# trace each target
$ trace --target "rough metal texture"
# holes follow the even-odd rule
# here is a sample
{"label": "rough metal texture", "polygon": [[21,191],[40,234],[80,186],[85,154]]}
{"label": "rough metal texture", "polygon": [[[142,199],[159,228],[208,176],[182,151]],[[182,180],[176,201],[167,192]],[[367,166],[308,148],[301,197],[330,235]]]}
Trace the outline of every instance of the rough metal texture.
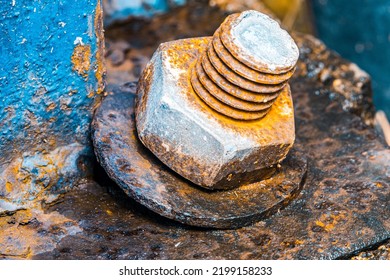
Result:
{"label": "rough metal texture", "polygon": [[[278,214],[262,223],[236,230],[202,230],[181,225],[151,212],[129,198],[113,182],[100,180],[101,187],[95,183],[81,186],[66,194],[54,205],[44,206],[46,216],[34,218],[30,216],[22,217],[21,211],[0,218],[1,258],[11,258],[19,245],[3,247],[9,235],[4,235],[4,230],[12,226],[15,230],[14,239],[32,250],[27,255],[20,249],[18,258],[57,259],[214,259],[227,258],[231,259],[294,258],[349,258],[351,254],[377,246],[390,237],[388,221],[389,212],[388,203],[390,194],[388,171],[389,153],[382,140],[365,122],[371,122],[373,114],[368,75],[359,75],[358,68],[326,49],[324,45],[310,37],[297,35],[296,39],[299,45],[302,59],[297,68],[297,79],[292,80],[292,89],[300,89],[293,94],[296,108],[297,128],[300,136],[297,140],[309,156],[308,184],[296,201]],[[150,23],[134,22],[108,30],[107,34],[111,39],[116,38],[112,45],[128,40],[134,47],[126,51],[124,63],[114,66],[109,61],[111,81],[129,81],[139,77],[140,71],[157,47],[158,42],[212,34],[226,15],[221,11],[202,5],[192,5],[161,17],[157,17]],[[367,213],[357,209],[358,204],[347,205],[353,215],[347,229],[340,222],[331,230],[327,227],[328,231],[310,227],[324,214],[331,214],[332,209],[343,209],[348,208],[340,200],[349,197],[363,200]],[[365,182],[369,185],[358,192],[344,192],[345,179],[350,183]],[[390,246],[388,240],[382,248],[364,253],[379,258],[390,258],[386,252]],[[343,194],[338,201],[325,195],[321,198],[321,191],[332,190],[332,185]],[[62,213],[64,220],[58,222],[52,214]],[[373,154],[381,154],[388,159],[383,163]],[[331,166],[326,170],[321,164],[326,158]],[[369,183],[383,181],[382,188]],[[333,81],[346,87],[333,87]],[[341,248],[342,244],[348,242],[351,247]],[[103,170],[96,170],[97,175],[104,174]],[[321,201],[328,199],[328,206]],[[123,91],[128,91],[129,87],[122,87]],[[367,227],[371,229],[371,234],[367,234]],[[356,221],[356,227],[349,227]],[[369,201],[370,195],[375,200]]]}
{"label": "rough metal texture", "polygon": [[[169,169],[162,163],[138,140],[134,118],[134,95],[120,91],[106,97],[96,113],[92,125],[95,150],[99,161],[109,175],[128,195],[148,208],[164,216],[187,224],[204,227],[223,228],[234,228],[244,226],[274,214],[296,197],[304,184],[304,177],[306,173],[306,161],[301,152],[295,151],[291,152],[280,168],[276,172],[275,168],[263,170],[261,176],[269,178],[260,182],[254,181],[258,175],[249,173],[245,175],[247,180],[252,183],[232,190],[222,191],[209,191],[192,184]],[[223,184],[232,184],[233,180],[229,180]]]}
{"label": "rough metal texture", "polygon": [[[390,118],[390,86],[388,73],[390,72],[390,42],[389,38],[390,30],[390,0],[374,1],[370,1],[352,0],[347,2],[341,1],[331,1],[313,0],[312,5],[318,37],[326,43],[328,47],[336,51],[342,56],[356,63],[371,75],[374,94],[374,103],[378,110],[382,110],[386,112],[388,118]],[[356,19],[365,19],[360,21]]]}
{"label": "rough metal texture", "polygon": [[[224,115],[237,120],[257,120],[262,118],[268,113],[276,98],[283,89],[290,91],[286,83],[293,73],[298,56],[298,50],[293,40],[285,30],[281,29],[278,23],[262,13],[251,10],[242,13],[238,13],[228,16],[215,33],[205,49],[200,49],[195,66],[187,71],[187,75],[191,75],[191,84],[194,90],[203,101],[217,112]],[[248,103],[248,96],[256,96]],[[174,55],[185,55],[184,51]],[[151,91],[144,94],[157,94]],[[181,69],[175,65],[170,68]],[[276,157],[275,162],[281,160]],[[283,66],[286,71],[282,73]],[[258,66],[253,69],[253,65]]]}
{"label": "rough metal texture", "polygon": [[278,23],[267,15],[250,10],[241,13],[230,15],[221,26],[221,40],[230,53],[241,62],[250,67],[260,72],[274,74],[280,74],[288,72],[294,68],[299,55],[298,49],[295,43],[290,36],[285,30],[281,29]]}
{"label": "rough metal texture", "polygon": [[104,86],[103,79],[104,72],[103,61],[104,43],[102,25],[102,12],[100,0],[87,0],[79,1],[77,10],[73,1],[45,1],[4,1],[0,6],[0,100],[0,214],[4,211],[13,211],[19,208],[39,207],[41,201],[50,201],[54,199],[53,193],[59,193],[69,188],[91,171],[92,151],[89,136],[93,109],[97,102]]}
{"label": "rough metal texture", "polygon": [[[204,52],[211,41],[210,36],[196,39],[187,39],[161,44],[145,70],[138,89],[139,98],[136,113],[137,129],[140,140],[164,163],[182,176],[198,185],[212,189],[228,188],[237,187],[236,183],[244,184],[244,173],[267,168],[283,160],[294,141],[294,124],[292,103],[289,87],[282,92],[264,118],[250,122],[235,120],[217,113],[202,101],[192,88],[188,69],[194,68],[198,58]],[[220,110],[233,110],[235,109],[214,100],[206,104],[213,103]],[[213,98],[210,94],[201,99]],[[231,184],[226,184],[226,178],[231,180]],[[245,111],[235,110],[239,114]]]}
{"label": "rough metal texture", "polygon": [[[2,48],[1,56],[2,60],[0,76],[0,82],[2,103],[0,113],[1,126],[0,149],[2,158],[13,155],[19,151],[26,151],[30,148],[36,151],[66,145],[76,141],[82,144],[88,143],[88,128],[91,117],[91,111],[97,94],[103,90],[103,80],[102,57],[104,43],[102,29],[100,1],[85,0],[80,5],[85,9],[74,9],[73,1],[63,1],[57,4],[50,1],[44,1],[28,4],[18,1],[1,5],[0,12],[2,16],[0,41]],[[64,134],[68,136],[66,142],[63,138]],[[58,10],[57,14],[52,16],[54,10]]]}
{"label": "rough metal texture", "polygon": [[[339,79],[344,83],[358,84],[361,80],[351,64],[328,50],[318,41],[308,36],[297,35],[296,40],[300,48],[301,58],[297,70],[298,76],[291,81],[295,101],[298,143],[309,158],[309,168],[305,187],[298,198],[278,214],[254,225],[235,230],[204,230],[183,226],[152,213],[128,198],[111,182],[102,183],[105,187],[90,185],[66,195],[62,203],[49,207],[47,211],[58,211],[79,224],[82,229],[81,233],[63,238],[54,251],[33,256],[42,259],[74,258],[113,259],[297,259],[325,259],[344,258],[390,238],[390,228],[389,221],[390,211],[388,202],[390,198],[389,172],[390,152],[372,128],[365,125],[361,118],[342,107],[347,98],[332,90],[332,84],[321,82],[321,70],[329,69],[329,79]],[[353,94],[367,94],[362,90]]]}
{"label": "rough metal texture", "polygon": [[56,245],[62,238],[81,232],[78,223],[56,212],[45,213],[44,208],[59,201],[61,194],[73,187],[92,173],[93,153],[89,137],[93,109],[96,104],[103,89],[104,68],[102,64],[104,48],[102,21],[102,9],[98,0],[84,0],[78,2],[79,6],[75,9],[74,1],[8,1],[0,5],[0,55],[1,59],[0,74],[0,258],[29,258],[34,255],[55,249]]}

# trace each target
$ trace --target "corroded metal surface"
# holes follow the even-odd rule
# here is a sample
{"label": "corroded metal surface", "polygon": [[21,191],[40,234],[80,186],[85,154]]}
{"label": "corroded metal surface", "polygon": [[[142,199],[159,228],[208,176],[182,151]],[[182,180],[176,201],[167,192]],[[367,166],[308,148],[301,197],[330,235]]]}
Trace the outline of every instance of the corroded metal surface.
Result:
{"label": "corroded metal surface", "polygon": [[[209,106],[217,112],[235,119],[242,120],[255,120],[260,119],[265,116],[268,112],[273,102],[272,101],[264,104],[260,103],[260,107],[255,105],[248,102],[250,104],[242,104],[239,99],[234,100],[234,99],[222,91],[223,92],[218,91],[218,88],[215,84],[216,89],[212,95],[210,90],[206,86],[207,82],[201,83],[202,77],[199,73],[193,73],[191,76],[191,84],[194,90],[203,101]],[[230,105],[233,102],[234,106]],[[247,110],[242,110],[243,107]],[[213,88],[210,85],[209,88]],[[253,106],[256,106],[254,109]]]}
{"label": "corroded metal surface", "polygon": [[247,101],[259,102],[271,100],[277,97],[285,84],[277,85],[266,85],[258,84],[257,89],[257,93],[238,86],[231,82],[227,79],[221,75],[217,71],[209,60],[207,54],[205,58],[201,58],[202,63],[202,67],[208,77],[222,89],[226,92],[232,95],[240,98]]}
{"label": "corroded metal surface", "polygon": [[[76,187],[53,205],[44,205],[45,213],[50,215],[58,212],[71,221],[64,223],[46,223],[47,219],[26,219],[17,216],[19,212],[0,218],[1,229],[11,226],[16,228],[20,238],[25,241],[25,251],[8,246],[8,252],[1,250],[0,258],[9,258],[13,252],[18,258],[55,259],[292,259],[324,259],[347,258],[369,248],[358,258],[389,258],[389,240],[383,246],[375,245],[389,239],[389,203],[390,197],[389,176],[389,152],[383,141],[368,124],[372,122],[373,109],[369,76],[355,65],[341,58],[312,37],[296,34],[295,39],[300,47],[301,59],[291,82],[296,113],[296,125],[299,136],[296,142],[308,154],[310,167],[305,188],[297,199],[280,213],[255,225],[235,230],[204,230],[180,224],[149,211],[125,195],[115,183],[99,179],[99,184],[93,183]],[[223,11],[196,4],[146,22],[132,21],[128,24],[112,27],[106,33],[110,40],[112,52],[117,51],[115,44],[125,40],[130,42],[131,48],[124,52],[125,61],[115,66],[108,61],[110,83],[120,84],[138,79],[140,72],[160,42],[189,37],[211,35],[226,15]],[[322,215],[328,216],[348,209],[347,224],[338,221],[334,226],[314,227]],[[129,83],[121,89],[135,91],[133,84]],[[74,225],[79,229],[69,234],[68,227]],[[366,183],[367,187],[357,188],[358,181]],[[348,183],[355,185],[355,194],[352,187],[343,188]],[[346,204],[348,199],[363,202]],[[31,230],[35,232],[34,238],[28,237]],[[97,175],[103,175],[104,171],[96,170]],[[35,241],[46,242],[43,247]],[[49,242],[43,237],[53,236]],[[365,212],[358,208],[365,207]],[[329,196],[331,190],[335,191]]]}
{"label": "corroded metal surface", "polygon": [[294,68],[299,55],[298,48],[293,40],[285,30],[280,29],[279,24],[268,16],[264,14],[249,10],[241,13],[230,15],[221,26],[221,31],[220,35],[222,43],[233,56],[242,63],[262,73],[279,74],[288,72]]}
{"label": "corroded metal surface", "polygon": [[[251,81],[242,76],[234,64],[242,64],[241,72],[245,72],[246,66],[241,62],[237,61],[233,64],[225,63],[226,60],[236,60],[232,55],[215,54],[213,41],[218,41],[221,32],[217,30],[213,37],[205,37],[176,40],[161,44],[144,70],[137,91],[136,123],[140,140],[146,147],[170,168],[185,178],[198,185],[210,189],[228,189],[246,184],[245,179],[247,171],[254,175],[257,169],[259,181],[262,169],[281,163],[294,143],[294,136],[293,108],[290,89],[287,81],[293,74],[298,52],[286,53],[284,44],[296,46],[292,38],[275,21],[256,11],[250,11],[237,15],[245,27],[252,32],[239,40],[239,35],[231,38],[237,46],[244,45],[242,51],[256,56],[264,51],[262,46],[255,44],[257,33],[262,33],[262,39],[277,64],[282,54],[292,67],[291,71],[280,75],[274,65],[274,61],[264,60],[260,61],[275,71],[270,74],[259,73],[254,74],[257,78]],[[255,85],[256,91],[241,90],[240,82],[233,87],[226,82],[231,76]],[[227,182],[234,178],[230,184],[220,184],[221,181]],[[244,27],[233,22],[239,30]],[[221,51],[223,47],[217,44],[216,49]],[[270,24],[273,28],[262,30]],[[275,40],[280,34],[285,37]],[[240,182],[235,187],[232,182]],[[278,86],[268,86],[274,83]],[[225,21],[220,28],[224,27]]]}
{"label": "corroded metal surface", "polygon": [[78,2],[80,8],[74,9],[74,1],[44,1],[21,1],[7,5],[0,5],[0,41],[2,62],[0,66],[0,134],[0,215],[5,212],[20,209],[39,209],[42,203],[53,201],[63,192],[67,191],[92,172],[93,153],[90,138],[90,125],[95,107],[99,104],[104,87],[104,43],[101,0],[83,0]]}
{"label": "corroded metal surface", "polygon": [[[189,76],[188,69],[194,69],[200,54],[204,52],[211,43],[211,37],[178,40],[161,44],[154,54],[150,62],[145,69],[137,90],[139,95],[137,99],[136,118],[137,129],[140,140],[148,148],[163,162],[177,173],[196,184],[209,189],[233,188],[238,186],[233,184],[218,184],[230,177],[231,182],[243,181],[246,173],[265,168],[280,163],[285,157],[293,143],[295,135],[294,126],[293,107],[290,90],[287,85],[280,93],[279,97],[274,100],[274,105],[259,111],[250,112],[237,109],[225,104],[210,94],[197,79],[197,74]],[[250,119],[254,115],[259,114],[265,117],[251,121],[233,119],[217,112],[219,111]],[[264,102],[258,102],[262,107]]]}
{"label": "corroded metal surface", "polygon": [[[148,151],[138,139],[134,119],[134,96],[124,92],[117,92],[112,95],[107,96],[97,111],[92,125],[93,129],[93,139],[98,160],[110,176],[128,195],[148,208],[164,216],[187,224],[204,227],[227,228],[234,228],[246,225],[277,212],[297,196],[304,183],[304,178],[306,171],[306,161],[300,152],[294,150],[275,173],[276,167],[250,173],[245,175],[250,184],[226,191],[212,191],[204,190],[184,179],[169,169]],[[261,171],[261,177],[271,177],[260,182],[255,181]],[[223,184],[242,184],[242,182],[236,182],[229,180]]]}
{"label": "corroded metal surface", "polygon": [[[370,122],[370,94],[367,88],[368,76],[362,77],[351,64],[328,50],[318,41],[308,36],[296,35],[295,39],[300,47],[301,59],[298,64],[297,77],[291,81],[295,103],[298,138],[296,144],[303,148],[309,159],[309,169],[304,189],[295,201],[279,213],[255,225],[233,230],[203,230],[179,224],[148,211],[129,198],[112,182],[101,182],[104,186],[90,185],[66,195],[62,203],[51,206],[46,210],[65,213],[68,218],[78,221],[83,231],[77,235],[64,238],[53,251],[35,256],[35,258],[54,259],[190,259],[324,259],[345,258],[390,238],[389,209],[390,192],[389,173],[390,152],[372,128],[363,122]],[[335,92],[332,84],[333,80],[339,80],[354,91]],[[349,112],[350,107],[344,106],[351,98],[355,101],[358,96],[361,103],[356,103],[354,113]],[[327,80],[321,79],[327,71]],[[130,83],[133,93],[135,87]]]}
{"label": "corroded metal surface", "polygon": [[259,102],[249,102],[236,97],[229,94],[224,91],[216,84],[210,79],[208,77],[205,73],[201,64],[197,64],[195,68],[195,73],[192,74],[192,77],[197,77],[201,84],[206,88],[207,92],[215,97],[223,103],[232,107],[242,110],[251,112],[254,111],[261,111],[270,108],[273,103],[274,99],[272,94],[268,99],[265,98]]}
{"label": "corroded metal surface", "polygon": [[241,76],[254,82],[269,85],[274,85],[281,84],[289,79],[294,74],[295,68],[292,69],[287,72],[280,74],[270,73],[263,73],[255,70],[249,67],[235,58],[226,48],[223,44],[220,38],[221,28],[219,28],[216,32],[213,37],[213,46],[219,58],[231,69]]}

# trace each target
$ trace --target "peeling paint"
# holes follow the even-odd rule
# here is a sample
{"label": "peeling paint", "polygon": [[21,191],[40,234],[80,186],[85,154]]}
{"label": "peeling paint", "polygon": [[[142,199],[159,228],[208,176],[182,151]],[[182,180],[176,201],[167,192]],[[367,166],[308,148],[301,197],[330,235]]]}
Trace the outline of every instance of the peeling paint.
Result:
{"label": "peeling paint", "polygon": [[[36,208],[43,202],[47,203],[48,201],[56,198],[66,190],[72,188],[72,181],[78,178],[87,176],[88,170],[84,170],[80,167],[81,161],[88,158],[90,150],[78,144],[71,144],[71,145],[59,147],[49,153],[43,151],[41,152],[32,154],[24,152],[23,157],[15,159],[5,166],[0,166],[0,196],[0,216],[5,211],[12,211],[16,209]],[[7,205],[2,204],[2,201],[7,201]]]}
{"label": "peeling paint", "polygon": [[[35,207],[42,201],[75,185],[81,177],[85,176],[86,170],[78,170],[88,166],[92,152],[90,138],[90,126],[93,110],[99,100],[94,93],[104,91],[104,68],[102,63],[103,55],[103,32],[101,18],[100,0],[79,0],[75,9],[75,2],[69,0],[55,1],[43,0],[41,1],[13,1],[14,5],[0,5],[0,60],[0,89],[0,208],[15,209],[22,207]],[[55,155],[59,150],[68,152]]]}
{"label": "peeling paint", "polygon": [[90,58],[91,60],[91,49],[90,45],[86,45],[78,44],[74,49],[71,59],[73,65],[72,69],[80,75],[86,80],[88,80],[88,73],[90,69],[91,63]]}
{"label": "peeling paint", "polygon": [[95,75],[98,85],[96,92],[97,94],[101,94],[103,92],[104,88],[104,79],[106,71],[106,69],[104,63],[104,41],[103,18],[103,11],[100,0],[99,0],[97,6],[96,6],[94,23],[95,31],[95,35],[97,39],[98,49],[97,47],[96,58],[96,62]]}

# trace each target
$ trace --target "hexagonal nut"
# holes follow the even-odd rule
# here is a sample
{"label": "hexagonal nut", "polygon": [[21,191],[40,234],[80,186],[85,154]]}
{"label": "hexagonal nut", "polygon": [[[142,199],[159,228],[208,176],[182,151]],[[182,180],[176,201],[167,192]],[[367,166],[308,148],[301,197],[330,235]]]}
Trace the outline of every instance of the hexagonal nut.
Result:
{"label": "hexagonal nut", "polygon": [[198,185],[210,189],[228,189],[270,176],[274,166],[285,158],[294,141],[295,136],[293,106],[289,86],[278,97],[268,114],[260,120],[247,122],[235,120],[217,113],[201,100],[193,90],[190,80],[191,71],[200,53],[204,52],[212,37],[179,40],[161,44],[142,74],[137,90],[136,121],[137,129],[140,140],[151,152],[165,164],[180,175]]}

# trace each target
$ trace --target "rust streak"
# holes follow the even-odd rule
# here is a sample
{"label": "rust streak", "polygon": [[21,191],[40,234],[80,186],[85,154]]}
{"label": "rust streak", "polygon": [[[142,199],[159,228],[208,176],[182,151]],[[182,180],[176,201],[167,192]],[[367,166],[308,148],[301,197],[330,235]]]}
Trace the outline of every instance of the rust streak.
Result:
{"label": "rust streak", "polygon": [[90,69],[91,64],[90,60],[91,56],[91,46],[89,45],[77,45],[74,49],[71,59],[72,65],[72,70],[76,72],[81,76],[87,81],[88,79],[88,72]]}
{"label": "rust streak", "polygon": [[106,71],[104,60],[104,41],[103,18],[103,11],[101,5],[101,1],[99,0],[95,12],[95,17],[94,22],[95,34],[97,41],[97,51],[95,55],[96,60],[95,71],[95,75],[98,85],[96,90],[96,94],[101,94],[104,90],[104,79]]}

